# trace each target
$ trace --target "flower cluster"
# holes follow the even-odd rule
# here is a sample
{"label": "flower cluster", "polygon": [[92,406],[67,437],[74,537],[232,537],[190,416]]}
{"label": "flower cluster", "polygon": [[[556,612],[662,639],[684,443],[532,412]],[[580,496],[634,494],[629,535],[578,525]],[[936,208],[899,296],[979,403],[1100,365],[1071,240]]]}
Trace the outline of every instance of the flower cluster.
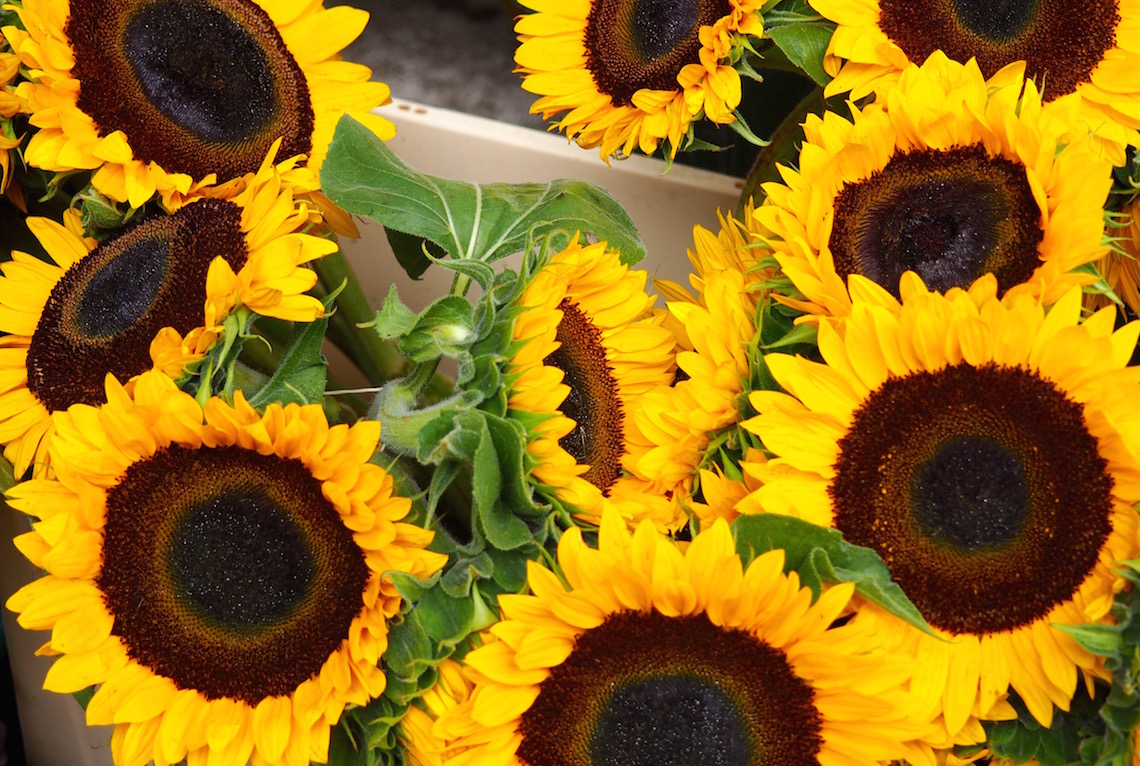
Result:
{"label": "flower cluster", "polygon": [[[29,521],[14,546],[44,574],[6,597],[24,629],[46,631],[47,689],[77,696],[91,725],[111,725],[114,763],[441,766],[612,766],[788,764],[1135,764],[1140,705],[1140,364],[1140,222],[1140,93],[1136,2],[823,0],[522,0],[517,64],[536,111],[604,159],[696,149],[702,119],[756,139],[743,117],[743,82],[794,69],[817,89],[765,141],[739,209],[694,232],[689,285],[649,280],[641,240],[627,215],[605,191],[574,180],[520,185],[458,183],[410,169],[384,143],[395,128],[377,112],[389,90],[338,52],[363,29],[365,13],[312,0],[24,0],[6,6],[0,31],[0,192],[28,234],[0,264],[0,443],[12,468],[6,503]],[[383,224],[406,271],[451,270],[452,290],[417,311],[392,288],[381,306],[369,305],[338,244],[357,233],[353,215]],[[341,391],[321,356],[325,342],[342,349],[374,387]]]}

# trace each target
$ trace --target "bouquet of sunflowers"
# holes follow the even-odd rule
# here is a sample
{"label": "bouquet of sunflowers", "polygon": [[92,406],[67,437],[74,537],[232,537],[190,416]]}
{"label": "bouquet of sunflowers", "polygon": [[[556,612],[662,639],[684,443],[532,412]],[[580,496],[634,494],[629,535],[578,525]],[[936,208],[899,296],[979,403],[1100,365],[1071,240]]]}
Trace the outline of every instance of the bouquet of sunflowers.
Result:
{"label": "bouquet of sunflowers", "polygon": [[[388,88],[339,54],[364,28],[366,13],[313,0],[13,0],[0,11],[0,135],[5,243],[0,281],[0,429],[8,509],[30,521],[14,546],[44,573],[6,600],[24,628],[51,632],[39,653],[54,657],[44,687],[76,697],[90,725],[110,725],[114,764],[565,766],[1038,763],[1135,765],[1140,704],[1140,364],[1140,201],[1140,1],[1121,0],[522,0],[516,60],[534,110],[603,160],[708,149],[710,124],[760,148],[739,209],[720,213],[720,231],[694,228],[690,285],[648,281],[641,239],[623,209],[604,191],[578,180],[519,185],[466,183],[417,172],[386,148]],[[404,271],[449,270],[451,290],[415,311],[393,289],[372,306],[339,248],[363,217],[381,223]],[[810,85],[761,138],[748,124],[765,73],[792,71]],[[374,387],[344,391],[322,353],[340,348]]]}

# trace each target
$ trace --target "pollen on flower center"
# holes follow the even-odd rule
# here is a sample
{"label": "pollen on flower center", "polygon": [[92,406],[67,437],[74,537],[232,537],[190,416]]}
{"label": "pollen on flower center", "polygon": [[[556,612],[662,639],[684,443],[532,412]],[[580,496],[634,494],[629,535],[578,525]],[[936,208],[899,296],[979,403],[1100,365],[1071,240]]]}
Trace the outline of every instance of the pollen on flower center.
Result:
{"label": "pollen on flower center", "polygon": [[673,91],[680,89],[676,77],[685,65],[698,63],[701,46],[699,31],[702,26],[710,26],[732,11],[729,0],[598,0],[591,9],[584,36],[588,67],[600,92],[608,94],[615,106],[631,105],[633,94],[642,89]]}
{"label": "pollen on flower center", "polygon": [[237,272],[245,264],[249,251],[241,225],[241,207],[228,201],[205,200],[184,207],[172,215],[152,218],[104,242],[66,271],[53,288],[30,341],[27,358],[28,389],[49,412],[63,410],[77,403],[97,405],[104,401],[104,379],[108,372],[125,381],[151,367],[150,346],[158,331],[168,326],[183,334],[202,324],[209,262],[219,255]]}
{"label": "pollen on flower center", "polygon": [[953,0],[953,5],[960,23],[967,29],[991,40],[1005,40],[1014,38],[1023,31],[1033,20],[1041,5],[1041,0]]}
{"label": "pollen on flower center", "polygon": [[1119,7],[1116,0],[949,0],[879,0],[880,27],[889,39],[902,49],[910,61],[923,62],[936,50],[942,50],[951,59],[963,63],[974,57],[985,77],[990,77],[1007,64],[1021,60],[1026,61],[1026,76],[1037,81],[1046,102],[1071,92],[1089,80],[1090,74],[1116,42],[1116,29],[1120,22]]}
{"label": "pollen on flower center", "polygon": [[251,0],[74,0],[65,31],[75,53],[74,77],[80,82],[79,108],[93,119],[102,135],[123,130],[137,159],[200,179],[215,172],[221,182],[257,170],[274,140],[282,138],[281,157],[310,152],[314,115],[306,79],[267,13]]}
{"label": "pollen on flower center", "polygon": [[821,721],[812,688],[794,673],[783,653],[747,633],[713,625],[706,616],[667,617],[659,613],[621,612],[609,615],[601,625],[578,636],[573,653],[541,683],[538,698],[523,715],[519,728],[523,738],[517,754],[529,766],[579,765],[646,766],[663,763],[700,763],[706,766],[742,766],[763,761],[794,766],[814,764],[820,745]]}
{"label": "pollen on flower center", "polygon": [[984,634],[1011,630],[1043,618],[1053,607],[1069,599],[1093,569],[1111,529],[1113,481],[1084,420],[1082,408],[1054,384],[1023,368],[958,364],[933,372],[918,372],[888,381],[871,393],[856,412],[849,432],[841,439],[830,493],[835,506],[835,525],[850,542],[877,550],[894,578],[933,626],[954,633]]}
{"label": "pollen on flower center", "polygon": [[303,462],[234,447],[192,448],[173,445],[131,465],[117,485],[108,492],[103,563],[97,582],[115,619],[114,628],[132,658],[184,689],[196,689],[208,699],[227,697],[255,705],[264,698],[288,694],[317,671],[348,636],[349,626],[363,607],[363,592],[370,573],[363,554]]}
{"label": "pollen on flower center", "polygon": [[263,629],[289,616],[292,611],[303,603],[313,583],[316,563],[302,531],[291,518],[262,491],[249,488],[236,488],[191,505],[177,522],[171,536],[167,554],[171,579],[180,599],[184,599],[188,608],[209,622],[225,629],[246,631]]}
{"label": "pollen on flower center", "polygon": [[909,269],[917,272],[927,286],[943,292],[953,287],[966,287],[985,273],[995,273],[1001,293],[1029,279],[1039,265],[1038,246],[1042,239],[1041,216],[1023,166],[1001,157],[989,157],[979,144],[945,151],[932,150],[914,151],[894,156],[885,167],[864,180],[846,184],[836,197],[834,222],[829,241],[837,273],[843,278],[856,273],[871,279],[898,297],[900,275]]}
{"label": "pollen on flower center", "polygon": [[1023,466],[1016,453],[989,436],[966,435],[946,439],[937,447],[933,456],[919,466],[914,479],[911,498],[915,520],[923,534],[968,552],[997,547],[1014,542],[1021,533],[1029,512],[1029,490]]}

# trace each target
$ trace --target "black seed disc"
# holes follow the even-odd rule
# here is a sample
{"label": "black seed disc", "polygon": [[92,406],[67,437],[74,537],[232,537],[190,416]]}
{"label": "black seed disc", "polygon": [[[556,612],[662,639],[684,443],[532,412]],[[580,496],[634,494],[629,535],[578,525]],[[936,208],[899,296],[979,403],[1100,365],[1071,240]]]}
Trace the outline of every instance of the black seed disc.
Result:
{"label": "black seed disc", "polygon": [[1013,630],[1046,616],[1053,607],[1069,599],[1092,570],[1111,531],[1112,479],[1085,422],[1082,407],[1051,382],[1023,368],[959,365],[888,380],[862,403],[842,440],[830,492],[835,506],[835,523],[848,541],[877,550],[898,583],[932,625],[955,634],[985,634]]}
{"label": "black seed disc", "polygon": [[982,73],[988,78],[1010,62],[1026,60],[1026,74],[1040,86],[1047,101],[1072,92],[1082,83],[1089,82],[1091,73],[1116,42],[1116,30],[1120,20],[1117,0],[880,0],[880,30],[904,51],[910,61],[920,63],[936,50],[942,50],[950,59],[961,62],[976,58]]}
{"label": "black seed disc", "polygon": [[732,11],[730,0],[599,0],[592,4],[584,36],[588,67],[600,92],[609,95],[615,106],[631,106],[634,93],[641,89],[672,91],[680,89],[676,78],[685,65],[698,63],[701,46],[698,35],[701,26],[710,26]]}
{"label": "black seed disc", "polygon": [[588,464],[591,469],[582,477],[607,493],[618,478],[624,447],[624,417],[617,382],[607,360],[600,332],[572,301],[566,297],[559,305],[564,317],[557,328],[556,339],[560,344],[560,348],[546,358],[545,363],[564,371],[564,382],[571,389],[561,408],[564,415],[574,420],[577,426],[558,442],[580,464]]}
{"label": "black seed disc", "polygon": [[934,540],[940,540],[953,547],[968,552],[1010,544],[1019,537],[1029,512],[1029,492],[1024,470],[1019,457],[990,436],[967,435],[947,439],[938,446],[931,457],[919,466],[912,486],[911,501],[919,532]]}
{"label": "black seed disc", "polygon": [[79,108],[94,120],[102,136],[122,129],[137,159],[159,164],[165,171],[187,173],[197,180],[216,172],[220,182],[258,170],[274,139],[284,138],[279,158],[310,152],[314,115],[306,79],[267,13],[251,0],[73,0],[65,32],[76,56],[72,75],[80,82]]}
{"label": "black seed disc", "polygon": [[31,340],[27,358],[28,388],[49,412],[63,410],[76,403],[96,405],[104,402],[104,378],[109,371],[122,382],[151,368],[150,344],[163,327],[172,327],[183,335],[202,324],[209,262],[221,255],[236,272],[244,266],[249,251],[241,227],[241,207],[227,201],[205,200],[183,207],[174,215],[152,218],[103,243],[67,271],[53,289]]}
{"label": "black seed disc", "polygon": [[704,615],[673,618],[656,613],[625,612],[612,614],[599,626],[579,635],[572,653],[540,686],[539,696],[522,717],[519,728],[522,738],[517,757],[527,766],[743,766],[816,764],[822,723],[811,687],[794,673],[784,654],[746,632],[714,626]]}
{"label": "black seed disc", "polygon": [[943,151],[927,150],[895,155],[882,170],[859,182],[846,184],[834,202],[834,223],[829,242],[837,272],[844,280],[853,273],[869,278],[898,297],[900,276],[909,269],[918,273],[929,288],[943,292],[953,287],[966,287],[985,273],[995,273],[1001,293],[1029,279],[1040,264],[1038,247],[1043,237],[1040,212],[1027,180],[1024,167],[1004,158],[990,158],[980,145]]}
{"label": "black seed disc", "polygon": [[363,593],[370,574],[362,552],[321,489],[321,484],[300,461],[233,447],[191,449],[176,444],[130,466],[117,485],[108,492],[103,564],[97,583],[115,620],[113,633],[121,637],[131,658],[184,689],[195,689],[209,699],[228,697],[255,705],[265,697],[288,695],[319,670],[348,637],[350,624],[363,607]]}

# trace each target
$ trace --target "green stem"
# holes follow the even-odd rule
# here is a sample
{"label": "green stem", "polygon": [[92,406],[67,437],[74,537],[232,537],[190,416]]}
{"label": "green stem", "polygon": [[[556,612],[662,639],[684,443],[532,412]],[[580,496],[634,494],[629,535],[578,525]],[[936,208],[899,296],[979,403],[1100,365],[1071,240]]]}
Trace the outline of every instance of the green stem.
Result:
{"label": "green stem", "polygon": [[417,401],[421,398],[428,385],[435,376],[439,360],[437,359],[428,363],[417,365],[413,372],[403,379],[400,384],[402,388],[412,393]]}
{"label": "green stem", "polygon": [[780,179],[777,164],[795,165],[798,158],[799,147],[803,139],[802,123],[810,113],[821,113],[825,104],[821,88],[817,87],[800,101],[773,132],[770,138],[770,143],[760,151],[746,179],[738,207],[738,215],[742,213],[744,206],[752,199],[756,205],[763,199],[762,184]]}
{"label": "green stem", "polygon": [[345,287],[336,299],[337,310],[330,319],[328,335],[329,340],[349,356],[373,385],[381,385],[404,374],[408,364],[399,354],[394,342],[383,340],[369,329],[361,330],[359,326],[375,320],[375,309],[369,302],[362,289],[358,277],[340,251],[315,261],[314,266],[325,294],[345,282]]}

